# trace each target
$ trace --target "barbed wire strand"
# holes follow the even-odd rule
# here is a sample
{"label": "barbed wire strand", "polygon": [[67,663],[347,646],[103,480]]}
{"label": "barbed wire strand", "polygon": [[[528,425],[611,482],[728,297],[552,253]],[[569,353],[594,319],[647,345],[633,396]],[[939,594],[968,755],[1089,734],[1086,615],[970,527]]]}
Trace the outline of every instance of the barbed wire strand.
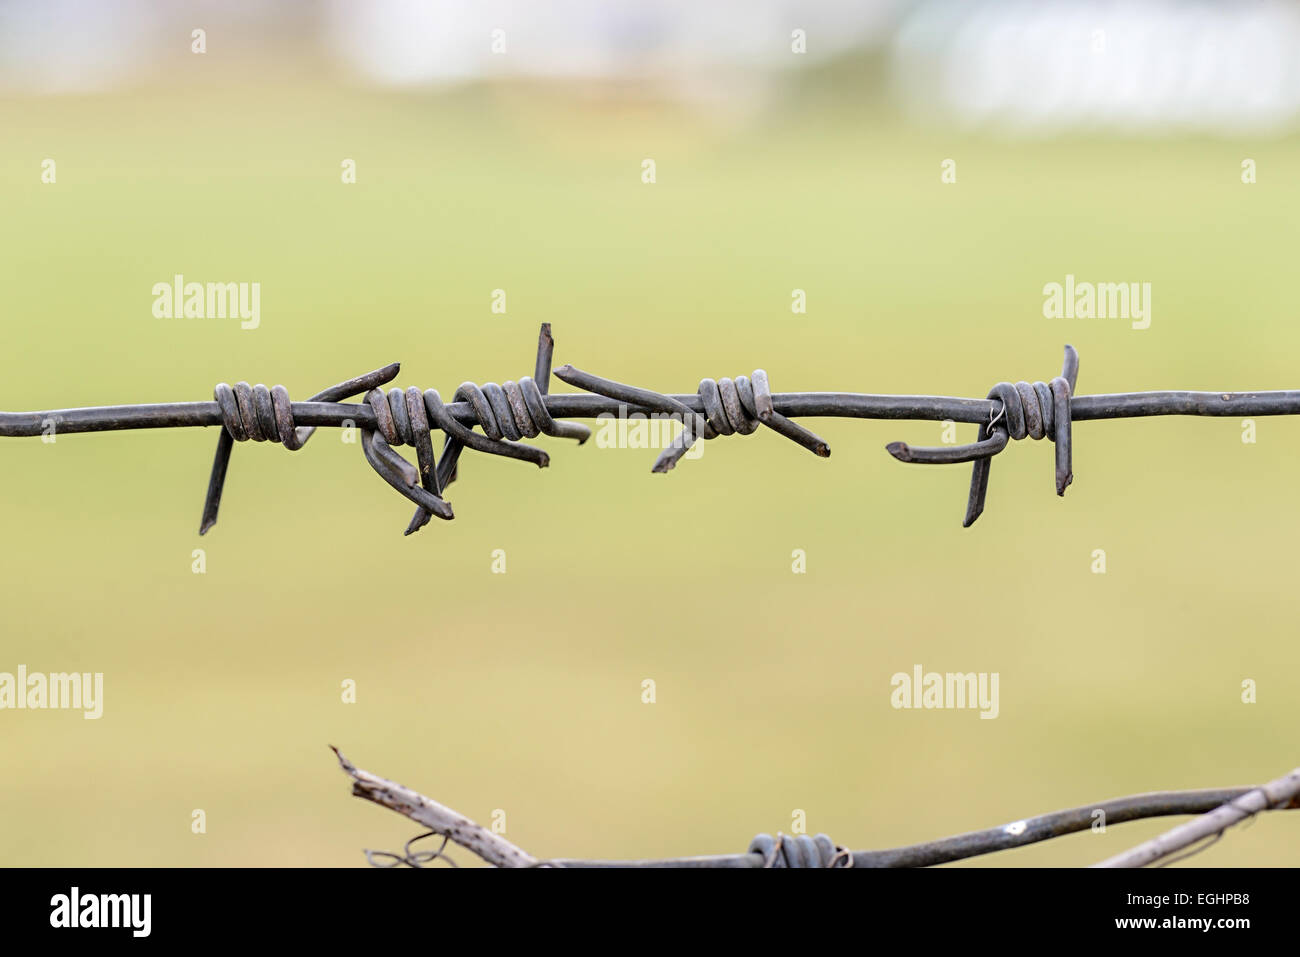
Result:
{"label": "barbed wire strand", "polygon": [[[997,827],[889,850],[850,851],[823,835],[757,835],[745,853],[650,860],[594,860],[560,859],[540,860],[465,817],[404,786],[359,769],[332,746],[342,769],[353,783],[353,794],[402,814],[471,851],[490,864],[501,867],[634,868],[650,867],[679,868],[841,867],[895,868],[931,866],[1016,848],[1103,826],[1166,816],[1197,814],[1202,816],[1128,852],[1103,861],[1098,866],[1137,867],[1157,862],[1264,810],[1300,809],[1300,768],[1264,786],[1168,791],[1133,795],[1046,814]],[[386,854],[400,864],[410,857],[410,841],[402,855]]]}
{"label": "barbed wire strand", "polygon": [[[159,428],[221,427],[200,525],[201,535],[215,524],[234,443],[270,441],[298,451],[319,427],[361,429],[363,454],[375,472],[417,507],[405,534],[418,530],[433,517],[450,521],[454,513],[443,492],[457,477],[459,459],[464,448],[548,466],[547,452],[520,441],[542,434],[585,441],[591,429],[569,419],[636,415],[660,415],[681,422],[683,430],[656,459],[652,471],[669,472],[697,441],[770,429],[823,458],[830,455],[829,444],[793,419],[805,417],[948,421],[978,425],[975,443],[924,448],[893,441],[885,449],[899,461],[922,464],[974,463],[963,525],[970,526],[984,510],[992,459],[1014,440],[1050,438],[1055,445],[1054,484],[1059,496],[1073,480],[1072,427],[1081,421],[1172,415],[1245,417],[1300,414],[1300,391],[1234,392],[1159,391],[1077,396],[1078,352],[1066,345],[1062,373],[1048,382],[998,382],[983,399],[925,395],[886,395],[827,392],[772,392],[764,369],[737,378],[703,379],[694,394],[666,394],[602,378],[565,364],[553,374],[585,393],[552,395],[548,390],[554,345],[549,324],[541,325],[533,376],[498,384],[464,382],[446,404],[435,389],[379,389],[397,377],[401,365],[394,363],[320,391],[305,402],[292,402],[284,386],[217,385],[213,401],[111,406],[30,412],[0,412],[0,436],[16,437]],[[416,466],[393,450],[403,444],[416,448]],[[435,456],[431,433],[444,434],[442,452]],[[365,398],[358,405],[340,401],[358,394]]]}

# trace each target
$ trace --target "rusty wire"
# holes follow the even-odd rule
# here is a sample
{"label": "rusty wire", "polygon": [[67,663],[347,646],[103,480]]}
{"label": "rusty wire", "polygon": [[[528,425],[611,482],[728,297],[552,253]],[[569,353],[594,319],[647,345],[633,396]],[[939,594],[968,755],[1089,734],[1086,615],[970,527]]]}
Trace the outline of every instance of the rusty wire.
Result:
{"label": "rusty wire", "polygon": [[[462,383],[447,404],[434,389],[379,389],[399,374],[397,362],[325,389],[304,402],[292,402],[284,386],[217,385],[213,401],[101,407],[19,413],[0,411],[0,437],[158,428],[221,426],[200,527],[201,535],[215,524],[234,442],[270,440],[296,452],[321,426],[360,428],[365,459],[382,478],[417,507],[405,534],[421,529],[433,517],[450,521],[454,513],[443,492],[457,478],[459,457],[465,448],[547,466],[548,453],[521,440],[543,434],[586,441],[590,428],[564,419],[645,414],[674,418],[684,427],[654,463],[653,472],[669,472],[696,441],[769,428],[822,458],[831,455],[828,443],[793,420],[800,417],[933,420],[976,424],[979,428],[975,443],[925,448],[894,441],[885,447],[899,461],[923,464],[974,463],[963,525],[970,526],[983,512],[992,460],[1014,440],[1051,438],[1055,446],[1055,489],[1060,496],[1073,479],[1072,424],[1079,421],[1168,415],[1225,416],[1300,414],[1300,391],[1238,392],[1165,391],[1076,396],[1078,353],[1067,344],[1062,373],[1048,382],[998,382],[983,399],[939,396],[809,392],[773,393],[764,370],[735,378],[703,379],[694,394],[666,394],[598,377],[567,364],[553,371],[560,380],[585,390],[585,394],[548,394],[554,345],[549,324],[542,324],[533,376],[497,384]],[[416,466],[393,450],[403,444],[416,448]],[[442,452],[435,457],[431,433],[444,434]],[[340,401],[363,394],[360,405]]]}

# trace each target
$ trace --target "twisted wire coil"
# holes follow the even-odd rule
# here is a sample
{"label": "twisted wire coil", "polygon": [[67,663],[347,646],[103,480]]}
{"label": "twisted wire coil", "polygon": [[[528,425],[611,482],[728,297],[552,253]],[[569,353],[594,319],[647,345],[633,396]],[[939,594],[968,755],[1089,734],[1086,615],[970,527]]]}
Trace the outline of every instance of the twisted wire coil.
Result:
{"label": "twisted wire coil", "polygon": [[767,373],[761,369],[754,370],[752,377],[739,376],[734,380],[729,378],[701,380],[697,391],[705,411],[702,416],[676,398],[655,391],[627,385],[593,375],[566,364],[554,371],[557,378],[587,391],[668,414],[682,422],[684,430],[661,452],[652,468],[652,472],[661,473],[671,470],[698,439],[710,440],[722,435],[753,434],[762,424],[822,457],[829,457],[830,449],[827,443],[814,433],[775,411]]}
{"label": "twisted wire coil", "polygon": [[[463,382],[452,401],[470,403],[483,434],[476,433],[449,414],[437,390],[391,389],[386,394],[378,387],[394,379],[401,368],[396,363],[336,385],[312,397],[309,401],[332,402],[364,393],[364,400],[374,414],[376,426],[361,430],[363,452],[370,465],[389,484],[417,506],[405,533],[409,535],[435,517],[450,521],[455,516],[442,491],[456,479],[460,452],[465,448],[532,462],[540,468],[549,465],[549,456],[539,448],[513,443],[542,434],[585,441],[591,432],[585,425],[553,419],[544,405],[545,383],[549,377],[553,344],[548,323],[543,325],[539,336],[536,369],[542,384],[529,375],[503,384]],[[295,426],[289,394],[284,386],[251,385],[242,381],[232,386],[220,382],[213,391],[223,421],[199,534],[214,526],[234,441],[274,441],[293,452],[302,448],[316,429]],[[415,447],[418,465],[413,466],[392,448],[405,445]],[[441,455],[435,455],[431,435],[433,428],[446,433]]]}
{"label": "twisted wire coil", "polygon": [[836,844],[827,834],[789,836],[778,832],[776,839],[766,834],[759,834],[750,843],[747,853],[762,855],[764,868],[848,868],[854,865],[853,852]]}

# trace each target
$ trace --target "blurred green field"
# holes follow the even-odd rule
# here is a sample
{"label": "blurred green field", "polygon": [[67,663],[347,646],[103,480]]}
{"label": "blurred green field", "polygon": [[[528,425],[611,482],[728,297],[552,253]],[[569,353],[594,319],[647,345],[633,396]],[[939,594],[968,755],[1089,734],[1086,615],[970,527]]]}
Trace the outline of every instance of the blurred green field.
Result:
{"label": "blurred green field", "polygon": [[[890,439],[937,445],[939,424],[813,420],[835,453],[825,462],[770,434],[716,441],[669,476],[650,475],[654,453],[543,440],[550,469],[467,452],[450,495],[458,518],[403,539],[409,508],[331,431],[295,455],[267,445],[237,447],[217,529],[196,536],[215,429],[1,440],[0,670],[104,671],[105,717],[32,711],[0,713],[0,863],[15,865],[363,865],[362,847],[395,849],[417,829],[351,797],[326,744],[483,822],[503,808],[509,838],[540,857],[631,857],[743,851],[753,833],[790,830],[792,812],[854,849],[906,844],[1141,790],[1261,783],[1294,766],[1300,680],[1294,553],[1300,518],[1291,487],[1300,421],[1262,418],[1251,446],[1234,418],[1079,423],[1073,487],[1057,500],[1048,443],[1021,442],[997,460],[984,518],[961,529],[969,469],[902,466],[883,451]],[[215,381],[284,382],[295,398],[394,360],[404,362],[399,384],[439,388],[529,375],[538,323],[553,323],[557,361],[668,391],[691,391],[701,378],[768,369],[774,389],[983,395],[998,379],[1050,379],[1067,341],[1081,350],[1080,391],[1297,388],[1295,269],[1298,142],[1071,138],[1024,143],[903,125],[884,110],[796,95],[749,123],[724,125],[674,107],[490,88],[443,94],[381,95],[307,78],[245,83],[99,97],[0,101],[0,267],[4,300],[0,408],[12,410],[208,398]],[[1042,318],[1042,287],[1067,275],[1153,284],[1153,324]],[[891,709],[889,676],[913,668],[1000,673],[1001,715]],[[151,287],[178,272],[195,281],[260,281],[262,324],[153,318]],[[1233,832],[1194,865],[1293,865],[1300,857],[1300,816],[1274,815]],[[988,865],[1088,864],[1166,828],[1157,820],[977,860]],[[1258,161],[1258,185],[1239,182],[1244,157]],[[958,184],[940,185],[942,159],[957,160]],[[791,289],[807,290],[808,314],[791,315]],[[357,160],[358,184],[340,184],[342,159]],[[508,574],[490,574],[492,550],[506,549]],[[1258,681],[1258,704],[1240,703],[1242,680]],[[44,158],[57,160],[57,184],[39,183]],[[808,574],[790,573],[794,548],[807,550]],[[494,288],[507,290],[507,315],[489,311]],[[1089,573],[1095,548],[1106,549],[1108,574]],[[641,704],[642,679],[657,681],[658,703]],[[645,157],[657,161],[657,184],[639,182]],[[192,809],[206,810],[207,834],[191,834]],[[351,678],[359,701],[343,705],[339,682]],[[190,572],[197,547],[207,549],[207,574]]]}

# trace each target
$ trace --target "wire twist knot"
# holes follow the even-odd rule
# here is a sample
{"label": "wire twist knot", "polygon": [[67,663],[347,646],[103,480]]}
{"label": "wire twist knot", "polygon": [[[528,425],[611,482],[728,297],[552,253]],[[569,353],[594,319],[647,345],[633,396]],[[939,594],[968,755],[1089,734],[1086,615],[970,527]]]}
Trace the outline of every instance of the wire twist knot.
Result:
{"label": "wire twist knot", "polygon": [[754,370],[751,377],[739,376],[734,380],[729,378],[701,380],[697,392],[703,412],[698,412],[675,397],[596,376],[568,365],[555,369],[555,376],[578,388],[634,405],[639,409],[666,413],[682,422],[683,430],[660,454],[652,467],[652,472],[663,473],[672,469],[698,439],[710,440],[721,435],[753,434],[761,424],[787,437],[821,457],[829,457],[830,449],[826,442],[814,433],[775,411],[767,373],[761,369]]}
{"label": "wire twist knot", "polygon": [[1022,381],[1013,384],[1005,382],[999,383],[989,392],[988,397],[1000,400],[1001,406],[990,419],[989,428],[994,429],[1003,422],[1011,439],[1019,440],[1027,437],[1038,440],[1050,435],[1055,442],[1056,411],[1057,399],[1065,399],[1062,416],[1069,417],[1069,383],[1062,377],[1055,377],[1049,385],[1038,380],[1032,384]]}
{"label": "wire twist knot", "polygon": [[771,416],[774,412],[769,384],[764,370],[754,370],[752,379],[740,375],[734,380],[725,377],[719,380],[708,378],[702,379],[697,390],[704,407],[704,424],[701,434],[704,439],[712,439],[720,435],[740,434],[745,435],[754,433],[764,419]]}
{"label": "wire twist knot", "polygon": [[[585,441],[591,432],[585,425],[552,419],[544,402],[553,349],[549,324],[543,324],[538,342],[536,378],[525,376],[501,385],[464,382],[453,396],[453,402],[467,402],[483,433],[476,433],[453,415],[436,390],[391,389],[386,393],[378,388],[396,377],[401,367],[395,363],[332,387],[310,398],[310,402],[334,402],[362,393],[375,423],[362,425],[362,446],[367,461],[384,480],[418,507],[405,532],[410,535],[435,516],[448,521],[455,516],[442,491],[456,479],[459,456],[464,447],[532,462],[545,468],[550,458],[543,449],[513,443],[542,434]],[[301,449],[315,429],[296,426],[289,394],[283,386],[250,385],[241,381],[233,387],[221,382],[214,390],[223,425],[209,485],[200,534],[215,524],[233,441],[276,441],[291,450]],[[392,448],[405,445],[415,447],[418,466],[413,466]],[[436,429],[446,433],[441,456],[435,456],[430,432]]]}
{"label": "wire twist knot", "polygon": [[315,429],[308,428],[298,429],[294,422],[291,402],[287,389],[280,384],[269,389],[261,383],[251,387],[247,382],[239,381],[233,388],[226,383],[219,383],[214,390],[214,397],[219,406],[224,427],[235,441],[278,441],[291,451],[300,449]]}
{"label": "wire twist knot", "polygon": [[847,868],[855,866],[852,852],[837,844],[826,834],[790,836],[778,832],[776,839],[766,834],[759,834],[749,844],[748,853],[762,855],[764,868]]}

